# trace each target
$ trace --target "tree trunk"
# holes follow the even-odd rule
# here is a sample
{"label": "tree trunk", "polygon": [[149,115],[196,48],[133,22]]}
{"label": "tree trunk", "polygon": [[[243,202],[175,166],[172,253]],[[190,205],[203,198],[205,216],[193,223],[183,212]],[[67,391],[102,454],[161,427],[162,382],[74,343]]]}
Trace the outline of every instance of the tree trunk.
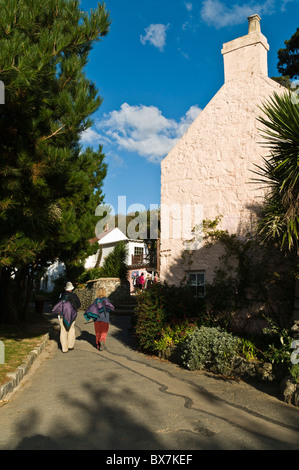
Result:
{"label": "tree trunk", "polygon": [[11,272],[9,269],[3,268],[0,275],[0,296],[1,300],[0,319],[0,323],[18,323],[18,318],[14,292],[14,281],[11,276]]}
{"label": "tree trunk", "polygon": [[18,294],[17,297],[16,306],[18,317],[21,322],[25,321],[27,316],[29,305],[32,297],[33,279],[34,274],[33,270],[34,268],[30,265],[20,268],[17,272],[15,278],[15,289]]}
{"label": "tree trunk", "polygon": [[94,267],[97,268],[101,267],[100,266],[102,255],[102,246],[100,246],[98,253],[96,262]]}

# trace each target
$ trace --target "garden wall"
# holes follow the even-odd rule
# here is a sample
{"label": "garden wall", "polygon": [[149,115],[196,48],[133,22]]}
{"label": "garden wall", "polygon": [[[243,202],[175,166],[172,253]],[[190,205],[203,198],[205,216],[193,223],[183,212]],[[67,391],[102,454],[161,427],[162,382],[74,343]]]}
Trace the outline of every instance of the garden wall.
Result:
{"label": "garden wall", "polygon": [[107,295],[111,301],[115,303],[128,299],[130,292],[130,286],[129,281],[116,278],[101,278],[96,280],[88,281],[84,288],[77,289],[74,291],[78,296],[81,302],[81,309],[86,309],[90,305],[91,305],[97,296],[96,294],[98,287],[105,287]]}

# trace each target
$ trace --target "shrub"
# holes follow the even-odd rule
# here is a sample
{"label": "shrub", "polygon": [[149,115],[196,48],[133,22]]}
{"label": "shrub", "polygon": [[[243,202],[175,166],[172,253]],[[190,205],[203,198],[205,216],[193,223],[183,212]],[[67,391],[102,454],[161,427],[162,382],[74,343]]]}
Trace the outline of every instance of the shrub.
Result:
{"label": "shrub", "polygon": [[103,277],[103,272],[102,268],[93,268],[85,271],[77,278],[77,282],[80,283],[85,283],[90,280],[97,279]]}
{"label": "shrub", "polygon": [[122,279],[126,279],[127,277],[128,267],[126,263],[127,250],[126,246],[124,242],[120,242],[115,245],[113,250],[105,259],[102,267],[89,269],[83,272],[77,279],[77,283],[85,283],[90,280],[97,279],[104,277],[114,277]]}
{"label": "shrub", "polygon": [[205,327],[204,326],[195,329],[190,335],[188,335],[183,345],[182,361],[184,366],[190,370],[203,369],[208,369],[218,373],[227,374],[231,373],[233,367],[232,363],[234,358],[238,353],[240,339],[227,332],[219,327]]}
{"label": "shrub", "polygon": [[113,250],[105,259],[103,265],[103,277],[116,277],[122,279],[127,279],[128,267],[126,263],[127,253],[127,248],[125,242],[118,242],[115,246]]}
{"label": "shrub", "polygon": [[195,298],[188,288],[170,286],[166,283],[162,284],[158,283],[143,291],[138,294],[138,303],[133,321],[133,325],[135,332],[137,343],[141,348],[151,352],[162,351],[171,345],[180,342],[187,333],[188,328],[192,330],[190,324],[200,318],[200,313],[202,310],[202,301]]}
{"label": "shrub", "polygon": [[263,329],[264,336],[268,344],[265,345],[263,349],[263,355],[266,360],[272,363],[280,364],[289,362],[291,357],[291,348],[292,338],[288,330],[284,328],[280,328],[275,325],[269,318],[270,328]]}
{"label": "shrub", "polygon": [[183,320],[179,320],[175,322],[173,321],[164,327],[163,326],[158,340],[155,341],[155,350],[162,352],[166,351],[167,349],[180,344],[183,343],[186,338],[189,334],[193,332],[196,327],[196,318],[195,322],[191,319],[185,319]]}
{"label": "shrub", "polygon": [[299,384],[299,364],[294,364],[290,367],[289,371],[292,378],[294,382],[294,383]]}
{"label": "shrub", "polygon": [[275,244],[263,244],[256,235],[243,237],[216,229],[221,218],[218,218],[214,221],[204,221],[204,234],[211,247],[218,245],[223,249],[219,262],[212,281],[206,285],[206,298],[207,304],[217,317],[218,324],[237,335],[252,331],[256,331],[260,333],[264,325],[262,314],[271,318],[280,328],[289,328],[292,322],[294,280],[297,270],[297,260],[294,252],[287,255],[277,248]]}
{"label": "shrub", "polygon": [[245,338],[240,338],[239,351],[240,356],[247,360],[247,361],[258,360],[260,355],[260,351],[254,343],[254,342],[249,339]]}
{"label": "shrub", "polygon": [[136,310],[136,314],[133,323],[136,339],[140,348],[149,351],[154,352],[155,348],[155,342],[160,339],[162,329],[165,325],[166,321],[166,315],[165,310],[163,307],[163,301],[160,289],[156,287],[156,288],[143,291],[138,295],[138,304]]}

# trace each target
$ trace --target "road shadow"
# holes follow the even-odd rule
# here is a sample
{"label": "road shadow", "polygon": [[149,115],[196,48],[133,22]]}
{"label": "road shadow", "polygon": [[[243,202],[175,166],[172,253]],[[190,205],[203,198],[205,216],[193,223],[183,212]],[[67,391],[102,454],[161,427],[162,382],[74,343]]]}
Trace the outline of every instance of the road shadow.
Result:
{"label": "road shadow", "polygon": [[[137,345],[132,331],[131,324],[130,316],[122,316],[114,315],[109,326],[109,329],[107,337],[107,342],[111,336],[112,337],[130,349],[135,350],[137,349]],[[93,322],[88,322],[92,324],[88,326],[88,329],[83,329],[82,325],[80,326],[76,323],[76,327],[80,334],[76,337],[76,341],[85,341],[95,348],[96,348],[96,339],[94,329]],[[88,331],[92,327],[92,332]]]}
{"label": "road shadow", "polygon": [[131,316],[127,315],[114,315],[111,322],[113,327],[116,327],[111,330],[111,335],[125,346],[131,348],[129,349],[137,350],[137,343],[135,338],[133,329],[132,325]]}
{"label": "road shadow", "polygon": [[[151,407],[151,403],[144,397],[142,398],[131,389],[120,388],[119,379],[116,374],[110,373],[109,377],[103,378],[103,384],[95,384],[87,382],[83,385],[85,399],[73,396],[72,392],[66,390],[58,398],[66,411],[70,410],[72,418],[66,420],[62,416],[56,418],[51,425],[51,429],[45,434],[39,432],[42,418],[37,411],[33,409],[26,413],[26,417],[17,425],[16,433],[19,437],[20,441],[15,450],[126,450],[131,449],[135,450],[166,449],[164,445],[142,421],[135,419],[129,411],[137,399],[144,412],[144,416],[155,415],[155,411]],[[71,425],[75,415],[79,424]],[[119,405],[126,399],[126,407]]]}

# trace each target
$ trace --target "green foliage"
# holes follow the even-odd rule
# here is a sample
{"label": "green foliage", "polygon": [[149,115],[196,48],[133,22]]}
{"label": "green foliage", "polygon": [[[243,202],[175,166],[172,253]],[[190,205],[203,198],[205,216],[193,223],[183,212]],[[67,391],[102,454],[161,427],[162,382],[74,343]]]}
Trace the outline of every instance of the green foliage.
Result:
{"label": "green foliage", "polygon": [[263,333],[266,335],[266,339],[268,344],[264,347],[263,354],[265,360],[274,363],[278,364],[290,362],[291,354],[292,353],[291,346],[293,339],[290,335],[289,331],[284,328],[280,328],[273,323],[271,319],[268,319],[271,327],[264,329]]}
{"label": "green foliage", "polygon": [[177,321],[173,321],[162,328],[158,335],[159,335],[159,339],[155,341],[155,350],[163,352],[167,351],[167,349],[182,344],[189,334],[193,332],[196,327],[197,321],[196,319],[178,319]]}
{"label": "green foliage", "polygon": [[125,242],[118,242],[111,253],[105,258],[103,265],[103,273],[104,277],[117,277],[121,279],[127,279],[128,267],[126,263],[127,255],[127,248]]}
{"label": "green foliage", "polygon": [[285,48],[280,49],[278,52],[278,60],[279,58],[278,67],[278,71],[284,76],[288,76],[291,78],[295,78],[299,77],[299,28],[297,28],[296,32],[292,35],[290,39],[285,41]]}
{"label": "green foliage", "polygon": [[[278,327],[271,318],[267,319],[269,327],[258,333],[249,335],[240,330],[238,335],[223,327],[223,317],[208,316],[200,303],[196,303],[194,297],[189,297],[190,292],[182,287],[170,286],[166,284],[156,284],[138,295],[138,302],[133,321],[133,327],[138,346],[144,351],[166,357],[174,354],[175,360],[190,370],[206,369],[219,374],[229,375],[233,373],[234,359],[237,356],[249,361],[257,360],[280,365],[289,363],[291,354],[291,339],[287,329]],[[178,304],[179,299],[184,299],[183,303]]]}
{"label": "green foliage", "polygon": [[170,286],[164,282],[164,284],[156,283],[146,290],[140,292],[138,296],[138,304],[135,313],[133,323],[136,339],[138,344],[141,348],[151,352],[162,351],[171,345],[177,344],[189,331],[193,329],[193,324],[200,320],[203,311],[202,300],[194,298],[192,292],[186,287],[182,287]]}
{"label": "green foliage", "polygon": [[291,376],[293,380],[296,384],[299,384],[299,364],[294,364],[290,367],[289,371]]}
{"label": "green foliage", "polygon": [[[17,286],[19,299],[28,295],[19,287],[27,285],[26,289],[32,289],[34,270],[57,258],[69,265],[91,253],[93,249],[87,240],[93,236],[96,222],[94,211],[103,198],[101,190],[107,169],[101,147],[96,151],[90,148],[82,149],[80,145],[81,134],[93,124],[89,117],[98,109],[102,100],[93,84],[87,77],[84,69],[88,61],[88,56],[93,44],[108,32],[110,21],[104,6],[100,4],[89,14],[81,10],[79,1],[63,0],[23,0],[8,2],[0,0],[1,16],[0,44],[1,52],[1,67],[0,78],[5,86],[5,104],[0,110],[0,276],[1,299],[5,298],[8,287],[7,279],[12,279],[15,272],[23,273],[26,278]],[[2,310],[8,313],[8,303]],[[9,297],[16,297],[13,291]]]}
{"label": "green foliage", "polygon": [[[234,335],[219,327],[208,327],[202,326],[189,333],[180,348],[183,365],[191,370],[204,369],[227,375],[233,372],[233,361],[236,356],[241,357],[248,361],[256,360],[264,362],[269,362],[281,366],[290,362],[292,340],[287,331],[273,326],[270,330],[266,330],[264,338],[258,337],[250,339]],[[294,377],[298,380],[298,368],[289,367]]]}
{"label": "green foliage", "polygon": [[167,315],[163,306],[163,299],[162,292],[158,289],[154,287],[142,292],[138,295],[138,304],[135,313],[135,317],[133,321],[134,325],[134,332],[139,347],[145,351],[155,352],[156,342],[160,337],[162,329],[166,324]]}
{"label": "green foliage", "polygon": [[93,268],[85,271],[77,278],[77,283],[84,283],[90,280],[97,279],[103,277],[113,277],[123,279],[127,279],[128,267],[126,263],[127,251],[126,245],[123,241],[116,244],[113,250],[105,259],[102,267],[97,268]]}
{"label": "green foliage", "polygon": [[102,268],[101,267],[99,268],[92,268],[84,271],[77,279],[77,283],[82,284],[88,282],[86,281],[98,279],[102,277],[104,277]]}
{"label": "green foliage", "polygon": [[65,274],[65,273],[57,277],[54,281],[54,287],[50,294],[50,298],[54,301],[57,302],[57,300],[62,292],[64,292],[64,289],[66,284],[69,280]]}
{"label": "green foliage", "polygon": [[[262,244],[260,238],[255,234],[242,238],[217,228],[220,217],[213,221],[204,220],[204,235],[207,246],[215,247],[215,244],[222,245],[222,254],[212,282],[206,286],[206,298],[207,312],[201,317],[199,326],[209,328],[222,328],[227,334],[236,335],[239,340],[237,351],[239,355],[247,360],[257,360],[271,362],[277,364],[286,364],[290,359],[290,338],[288,332],[292,319],[293,301],[292,297],[296,272],[296,259],[292,253],[282,253],[280,249],[272,243]],[[197,334],[187,335],[186,340],[194,354],[190,353],[190,367],[193,362],[200,363],[196,350],[200,351],[202,367],[206,359],[208,368],[213,348],[217,350],[218,339],[214,332],[210,344],[205,351],[201,350],[202,345],[197,343]],[[166,334],[158,344],[162,348],[164,343],[168,345],[172,343],[173,333],[166,330]],[[218,371],[225,368],[229,369],[230,363],[220,367],[214,364],[212,368]],[[215,340],[216,346],[211,345]],[[264,329],[267,324],[268,330]]]}
{"label": "green foliage", "polygon": [[206,301],[210,310],[210,314],[221,326],[234,333],[241,334],[248,329],[254,328],[258,331],[258,324],[262,325],[260,331],[265,322],[264,317],[271,318],[280,326],[288,326],[292,314],[293,304],[292,298],[296,269],[296,260],[293,254],[285,254],[271,243],[262,244],[259,237],[254,234],[242,239],[235,234],[231,235],[224,231],[217,230],[217,223],[213,228],[206,231],[205,236],[208,243],[212,247],[217,243],[222,245],[223,253],[219,259],[218,267],[215,271],[213,281],[206,285]]}
{"label": "green foliage", "polygon": [[248,361],[257,360],[260,356],[260,352],[256,345],[252,340],[245,338],[240,338],[239,348],[239,352],[240,356],[244,358]]}
{"label": "green foliage", "polygon": [[217,373],[226,374],[226,375],[231,373],[233,368],[233,359],[238,354],[240,339],[232,335],[219,327],[205,327],[204,326],[195,329],[186,339],[182,347],[183,352],[182,355],[183,364],[190,370],[203,369],[207,369]]}
{"label": "green foliage", "polygon": [[269,151],[269,156],[263,159],[263,165],[257,166],[256,173],[260,176],[256,181],[264,186],[268,191],[259,226],[259,232],[265,241],[270,240],[278,241],[282,250],[298,252],[299,248],[298,242],[299,224],[299,189],[298,164],[299,134],[298,130],[299,114],[299,104],[297,99],[292,100],[292,93],[288,92],[281,96],[276,93],[263,105],[262,110],[265,116],[258,119],[264,127],[260,134],[265,138]]}

